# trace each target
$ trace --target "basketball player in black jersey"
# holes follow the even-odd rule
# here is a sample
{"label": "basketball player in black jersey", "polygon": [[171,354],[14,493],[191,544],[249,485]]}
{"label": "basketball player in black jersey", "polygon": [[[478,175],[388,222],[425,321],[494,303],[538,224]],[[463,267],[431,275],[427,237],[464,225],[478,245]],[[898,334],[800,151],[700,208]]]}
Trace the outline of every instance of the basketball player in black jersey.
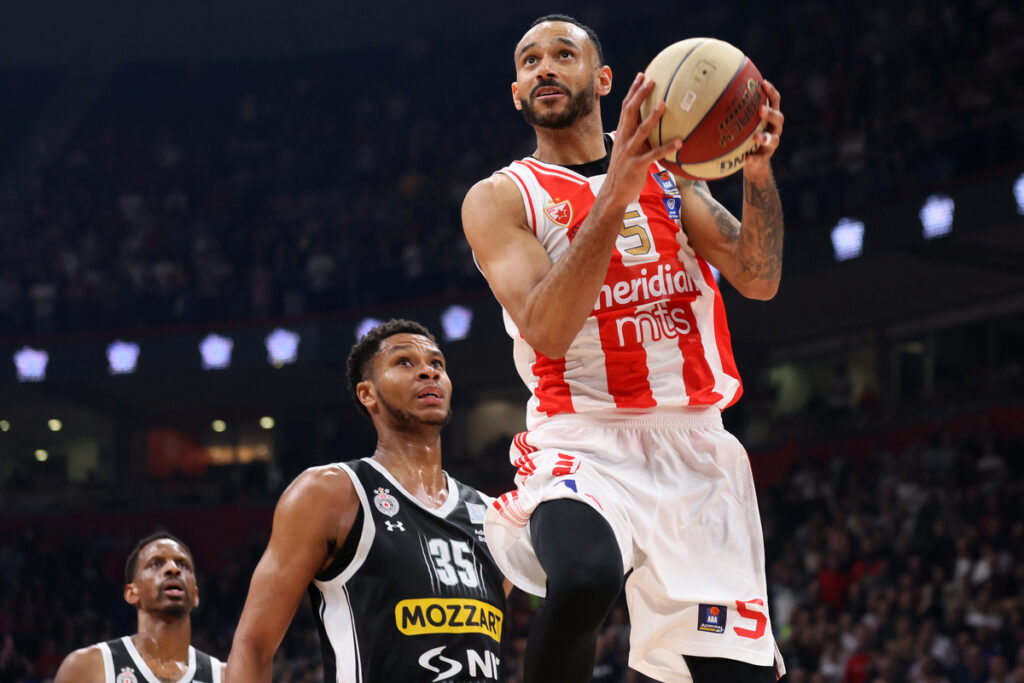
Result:
{"label": "basketball player in black jersey", "polygon": [[124,598],[138,610],[137,634],[83,648],[71,653],[62,663],[56,675],[55,683],[136,683],[143,681],[186,683],[221,683],[224,663],[191,647],[191,612],[199,603],[192,553],[184,543],[169,533],[158,532],[139,541],[126,561]]}
{"label": "basketball player in black jersey", "polygon": [[270,542],[254,573],[228,661],[226,680],[232,683],[270,682],[273,657],[305,591],[309,592],[320,630],[326,681],[383,682],[449,681],[453,683],[500,680],[499,652],[507,587],[483,540],[482,520],[489,499],[447,476],[441,467],[441,429],[449,421],[451,388],[444,357],[430,332],[417,323],[395,319],[374,328],[355,345],[348,358],[349,383],[359,409],[370,417],[378,434],[377,448],[370,458],[311,468],[300,475],[282,495],[276,508]]}

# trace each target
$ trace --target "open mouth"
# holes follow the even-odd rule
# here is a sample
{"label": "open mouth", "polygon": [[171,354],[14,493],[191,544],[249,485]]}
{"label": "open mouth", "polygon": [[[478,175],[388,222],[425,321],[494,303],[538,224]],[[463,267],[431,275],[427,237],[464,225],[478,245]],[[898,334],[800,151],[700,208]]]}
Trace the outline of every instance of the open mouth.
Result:
{"label": "open mouth", "polygon": [[536,100],[542,101],[554,99],[560,96],[568,96],[568,93],[563,89],[557,86],[540,86],[533,91],[533,99]]}
{"label": "open mouth", "polygon": [[416,396],[421,401],[432,404],[438,404],[442,402],[444,397],[441,391],[434,389],[427,389]]}
{"label": "open mouth", "polygon": [[161,587],[161,592],[168,597],[177,598],[183,598],[185,595],[185,590],[183,585],[177,582],[169,582]]}

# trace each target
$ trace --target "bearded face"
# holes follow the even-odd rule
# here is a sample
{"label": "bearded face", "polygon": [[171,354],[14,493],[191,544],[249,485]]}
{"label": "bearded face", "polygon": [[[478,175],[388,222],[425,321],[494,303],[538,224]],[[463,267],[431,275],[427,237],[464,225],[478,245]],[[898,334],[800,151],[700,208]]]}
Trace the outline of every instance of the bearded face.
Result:
{"label": "bearded face", "polygon": [[[540,82],[532,89],[529,97],[521,100],[522,112],[525,119],[530,125],[552,129],[563,129],[569,127],[579,119],[591,113],[595,104],[595,81],[593,77],[587,84],[576,92],[572,92],[569,88],[553,79],[546,79]],[[569,100],[563,104],[564,97],[550,103],[539,98],[550,97],[550,93],[555,90],[560,91]]]}

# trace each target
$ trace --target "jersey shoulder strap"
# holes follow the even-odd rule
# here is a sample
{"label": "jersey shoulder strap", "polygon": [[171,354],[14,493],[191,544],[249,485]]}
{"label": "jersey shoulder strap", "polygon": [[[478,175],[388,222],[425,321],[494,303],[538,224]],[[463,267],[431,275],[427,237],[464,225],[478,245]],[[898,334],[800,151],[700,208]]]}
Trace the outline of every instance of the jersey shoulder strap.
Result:
{"label": "jersey shoulder strap", "polygon": [[208,654],[197,649],[191,648],[194,650],[195,668],[195,672],[192,678],[192,683],[221,683],[221,673],[222,663],[216,658]]}
{"label": "jersey shoulder strap", "polygon": [[[155,683],[156,679],[131,642],[129,636],[120,638],[99,644],[104,663],[104,683]],[[189,673],[179,683],[221,683],[221,661],[190,646],[189,651]]]}
{"label": "jersey shoulder strap", "polygon": [[144,679],[144,675],[132,657],[125,642],[127,636],[100,643],[99,646],[104,664],[104,683],[133,683]]}

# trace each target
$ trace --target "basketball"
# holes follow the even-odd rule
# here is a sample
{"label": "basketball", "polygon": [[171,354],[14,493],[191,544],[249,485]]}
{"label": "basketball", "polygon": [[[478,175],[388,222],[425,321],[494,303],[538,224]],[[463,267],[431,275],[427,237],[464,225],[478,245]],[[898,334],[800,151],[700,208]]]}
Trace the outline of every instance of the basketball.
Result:
{"label": "basketball", "polygon": [[700,180],[710,180],[725,177],[741,169],[747,155],[758,148],[754,136],[765,127],[758,111],[766,98],[762,85],[762,76],[754,64],[741,50],[726,42],[711,38],[690,38],[670,45],[656,56],[645,71],[645,77],[654,81],[654,88],[640,107],[645,119],[661,100],[666,103],[665,113],[649,136],[650,145],[657,147],[676,137],[683,139],[683,147],[665,159],[678,164],[689,178]]}

